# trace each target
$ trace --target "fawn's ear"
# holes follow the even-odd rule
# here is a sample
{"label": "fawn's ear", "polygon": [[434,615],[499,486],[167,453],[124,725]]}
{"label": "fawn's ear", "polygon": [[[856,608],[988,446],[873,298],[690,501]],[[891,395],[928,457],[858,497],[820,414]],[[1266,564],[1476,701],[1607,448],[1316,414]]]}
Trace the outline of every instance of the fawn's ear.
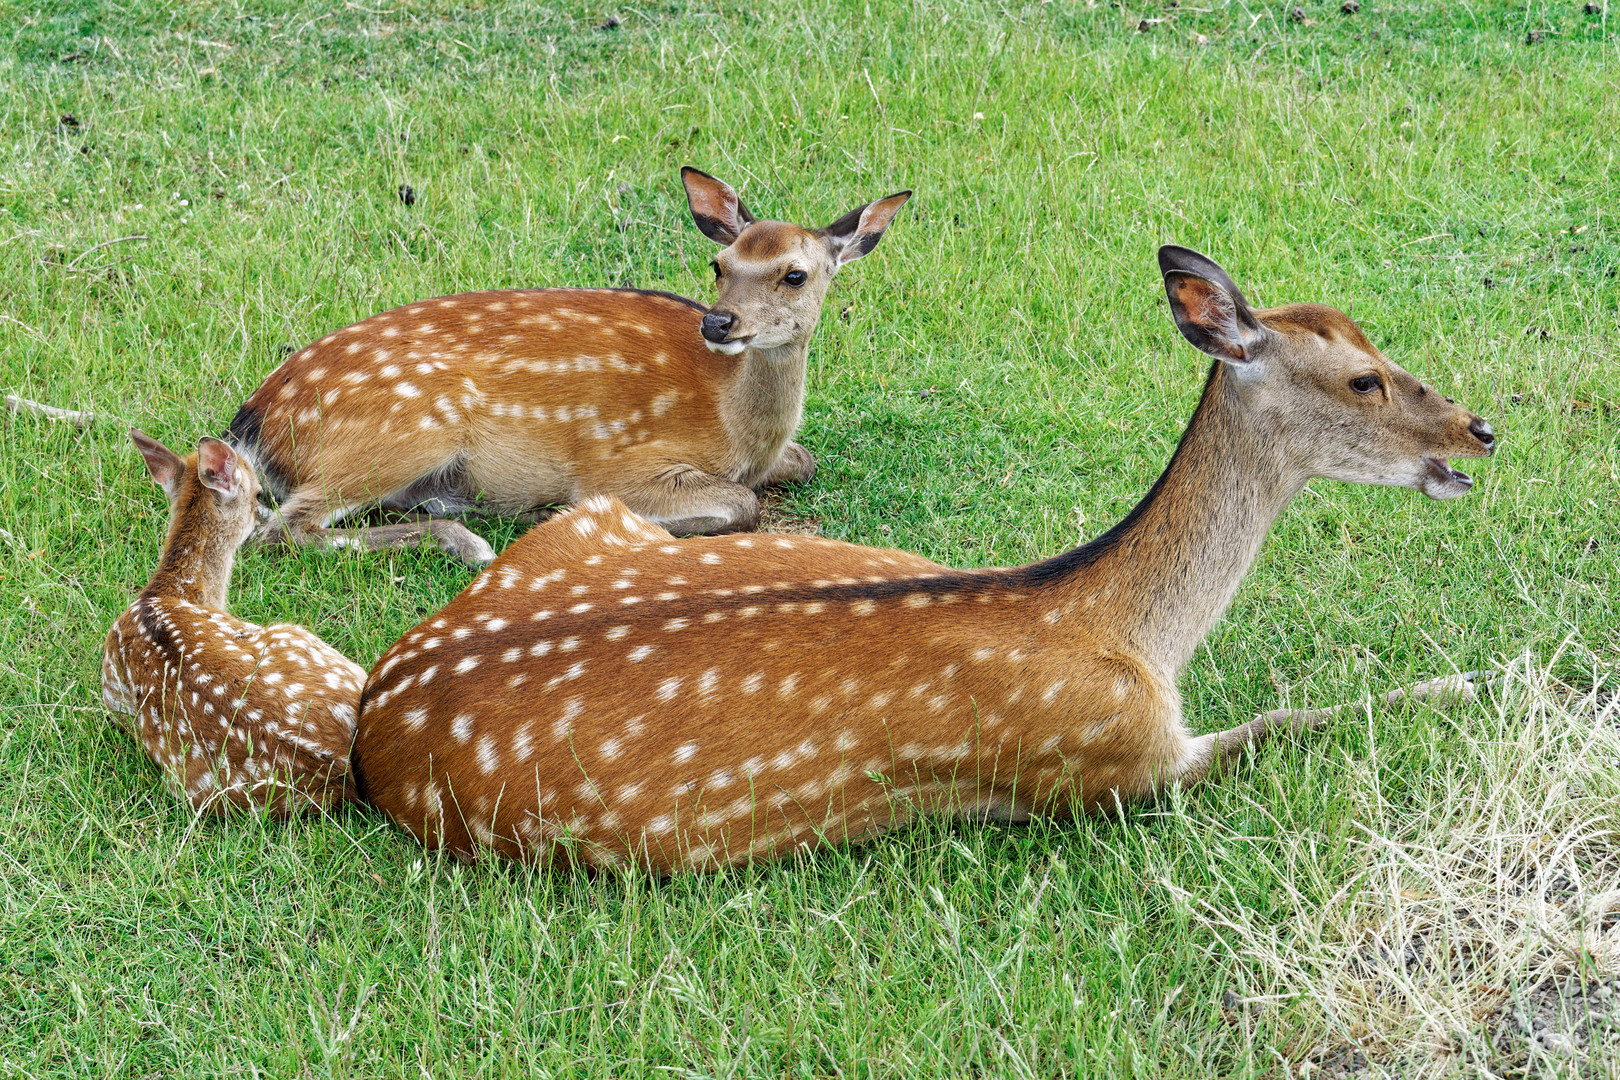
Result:
{"label": "fawn's ear", "polygon": [[857,208],[821,230],[823,236],[827,238],[834,255],[835,264],[840,266],[863,256],[873,250],[898,211],[911,196],[912,191],[906,190]]}
{"label": "fawn's ear", "polygon": [[198,475],[203,485],[226,496],[234,496],[240,489],[237,467],[239,459],[234,450],[222,441],[205,436],[198,444]]}
{"label": "fawn's ear", "polygon": [[1166,244],[1158,252],[1159,261],[1175,324],[1191,343],[1208,354],[1229,363],[1240,364],[1252,361],[1256,349],[1264,340],[1266,331],[1253,314],[1239,289],[1217,264],[1191,249]]}
{"label": "fawn's ear", "polygon": [[173,500],[177,495],[185,468],[183,460],[167,447],[138,429],[130,428],[130,436],[142,456],[150,475],[162,488],[169,499]]}
{"label": "fawn's ear", "polygon": [[724,246],[734,243],[741,231],[755,220],[743,205],[735,192],[729,185],[690,166],[681,169],[681,177],[688,199],[690,211],[699,230],[710,239]]}

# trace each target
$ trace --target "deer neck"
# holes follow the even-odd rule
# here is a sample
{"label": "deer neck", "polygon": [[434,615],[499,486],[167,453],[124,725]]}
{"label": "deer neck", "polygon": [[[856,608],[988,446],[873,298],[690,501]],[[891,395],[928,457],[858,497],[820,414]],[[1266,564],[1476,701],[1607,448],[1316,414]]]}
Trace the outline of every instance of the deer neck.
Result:
{"label": "deer neck", "polygon": [[191,514],[181,511],[172,522],[159,566],[145,591],[149,594],[178,598],[208,609],[225,611],[236,546],[218,528],[200,527]]}
{"label": "deer neck", "polygon": [[1226,609],[1252,565],[1273,523],[1310,477],[1287,460],[1275,417],[1246,406],[1241,382],[1217,362],[1198,407],[1168,467],[1146,497],[1113,531],[1068,555],[1073,569],[1054,584],[1067,595],[1063,609],[1094,623],[1155,668],[1171,676],[1180,670]]}
{"label": "deer neck", "polygon": [[746,348],[721,395],[722,420],[731,445],[733,463],[733,480],[750,486],[773,466],[800,423],[804,401],[808,346],[808,339],[769,349]]}

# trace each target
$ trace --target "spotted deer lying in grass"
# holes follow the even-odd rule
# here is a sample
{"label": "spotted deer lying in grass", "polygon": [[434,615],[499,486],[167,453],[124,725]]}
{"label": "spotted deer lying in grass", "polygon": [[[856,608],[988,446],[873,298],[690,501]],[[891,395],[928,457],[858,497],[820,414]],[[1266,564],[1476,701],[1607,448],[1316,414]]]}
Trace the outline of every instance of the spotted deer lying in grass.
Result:
{"label": "spotted deer lying in grass", "polygon": [[802,413],[808,348],[830,281],[840,267],[872,251],[910,191],[864,205],[821,230],[752,218],[730,186],[690,167],[681,172],[692,214],[702,233],[725,248],[715,256],[717,299],[713,308],[668,293],[604,289],[542,289],[480,292],[421,301],[336,331],[286,359],[246,401],[231,424],[230,440],[252,457],[281,506],[263,535],[296,543],[373,548],[430,539],[474,565],[494,558],[489,545],[459,522],[435,518],[368,528],[331,529],[332,522],[372,506],[442,515],[478,509],[513,516],[607,492],[676,534],[707,534],[753,530],[760,514],[756,491],[775,483],[808,481],[815,469],[811,454],[792,439]]}
{"label": "spotted deer lying in grass", "polygon": [[[1167,469],[1131,514],[1098,539],[1041,563],[1010,569],[954,570],[911,554],[814,538],[762,535],[678,540],[611,497],[595,498],[527,533],[452,602],[390,647],[368,677],[353,757],[363,795],[431,847],[603,865],[629,859],[659,872],[714,867],[868,834],[922,812],[947,811],[1014,821],[1150,798],[1174,784],[1191,785],[1277,732],[1318,728],[1335,710],[1274,710],[1234,729],[1194,737],[1186,730],[1176,676],[1236,592],[1275,518],[1312,477],[1414,487],[1439,500],[1465,494],[1472,482],[1446,460],[1492,452],[1491,426],[1393,364],[1339,311],[1310,303],[1253,311],[1221,268],[1189,249],[1164,247],[1159,258],[1175,321],[1189,341],[1215,357],[1201,401]],[[1389,696],[1469,693],[1468,677],[1449,677]]]}
{"label": "spotted deer lying in grass", "polygon": [[225,443],[206,437],[185,460],[140,431],[130,432],[151,474],[169,497],[172,515],[160,564],[146,588],[115,622],[106,640],[102,668],[103,702],[157,762],[169,786],[199,812],[257,808],[278,817],[330,807],[354,796],[348,760],[365,672],[303,627],[285,624],[258,626],[233,617],[226,612],[226,596],[236,550],[256,527],[258,483],[253,472]]}

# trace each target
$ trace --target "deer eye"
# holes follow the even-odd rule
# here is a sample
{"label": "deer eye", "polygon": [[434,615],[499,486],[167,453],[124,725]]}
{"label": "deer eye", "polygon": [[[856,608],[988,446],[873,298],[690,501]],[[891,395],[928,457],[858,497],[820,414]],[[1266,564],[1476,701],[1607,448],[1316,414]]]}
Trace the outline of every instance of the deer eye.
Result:
{"label": "deer eye", "polygon": [[1376,375],[1364,375],[1351,380],[1349,385],[1358,394],[1369,394],[1381,388],[1382,384],[1381,379]]}
{"label": "deer eye", "polygon": [[791,270],[784,277],[782,281],[791,287],[798,288],[803,286],[807,279],[807,274],[801,270]]}
{"label": "deer eye", "polygon": [[716,282],[723,276],[723,272],[717,261],[711,261],[711,266],[714,272]]}

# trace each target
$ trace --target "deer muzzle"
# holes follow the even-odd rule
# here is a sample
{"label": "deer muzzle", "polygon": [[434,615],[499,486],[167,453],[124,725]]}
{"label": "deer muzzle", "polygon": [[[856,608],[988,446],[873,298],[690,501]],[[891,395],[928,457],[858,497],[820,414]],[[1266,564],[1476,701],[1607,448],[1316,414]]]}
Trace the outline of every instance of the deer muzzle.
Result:
{"label": "deer muzzle", "polygon": [[712,310],[704,315],[701,324],[701,334],[707,341],[717,344],[726,343],[738,320],[736,314],[726,311]]}

